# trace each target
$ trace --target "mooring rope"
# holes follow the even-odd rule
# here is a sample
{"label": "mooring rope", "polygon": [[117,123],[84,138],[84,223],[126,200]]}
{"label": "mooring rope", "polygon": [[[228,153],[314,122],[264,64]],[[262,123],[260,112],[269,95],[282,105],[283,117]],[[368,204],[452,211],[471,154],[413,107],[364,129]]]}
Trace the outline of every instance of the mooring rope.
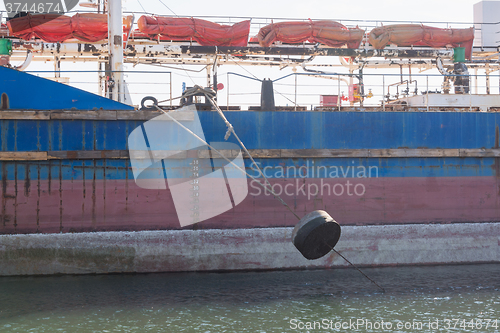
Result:
{"label": "mooring rope", "polygon": [[374,284],[378,287],[385,293],[385,289],[379,285],[372,279],[363,272],[362,270],[352,263],[345,257],[340,253],[337,250],[333,249],[334,252],[342,258],[349,264],[357,270],[364,276]]}
{"label": "mooring rope", "polygon": [[[231,123],[229,122],[220,108],[213,98],[216,94],[214,90],[210,88],[203,88],[197,85],[192,88],[186,90],[182,97],[197,95],[197,93],[203,93],[208,100],[209,100],[225,123],[228,129],[224,138],[227,140],[232,133],[252,162],[257,168],[260,174],[265,180],[266,184],[263,184],[254,177],[241,168],[232,161],[227,158],[219,151],[207,142],[178,121],[167,112],[155,105],[154,105],[158,110],[162,112],[178,125],[218,154],[225,160],[256,182],[261,185],[264,189],[268,191],[277,199],[300,221],[301,219],[281,197],[275,193],[269,181],[251,155],[244,144],[236,133]],[[344,256],[336,250],[332,250],[350,265],[357,270],[370,281],[378,287],[385,293],[385,289],[379,285],[372,279],[366,275],[363,271],[351,262]]]}
{"label": "mooring rope", "polygon": [[[267,178],[253,158],[242,141],[236,133],[233,126],[227,119],[222,111],[218,105],[212,97],[212,96],[204,92],[206,97],[207,97],[225,123],[228,129],[224,138],[227,141],[231,134],[232,133],[252,162],[256,167],[259,173],[265,181],[267,185],[271,189],[270,193],[277,199],[286,207],[300,220],[300,218],[283,199],[272,190],[272,186]],[[198,88],[204,89],[196,85],[197,89]],[[213,95],[215,97],[215,91]]]}
{"label": "mooring rope", "polygon": [[273,191],[272,187],[268,186],[267,184],[263,184],[254,177],[241,168],[232,161],[227,158],[219,151],[203,139],[186,127],[173,117],[167,112],[163,110],[156,105],[154,106],[166,115],[173,121],[182,128],[192,135],[201,142],[206,145],[212,150],[219,154],[222,158],[242,172],[260,185],[266,190],[270,192],[270,193],[281,201],[290,211],[290,212],[300,220],[300,217],[293,211],[289,205],[285,202]]}

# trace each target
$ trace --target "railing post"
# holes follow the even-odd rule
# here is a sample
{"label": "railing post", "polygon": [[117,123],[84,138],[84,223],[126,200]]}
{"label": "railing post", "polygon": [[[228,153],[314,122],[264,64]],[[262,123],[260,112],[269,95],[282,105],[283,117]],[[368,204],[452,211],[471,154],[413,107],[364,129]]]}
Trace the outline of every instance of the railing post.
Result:
{"label": "railing post", "polygon": [[338,75],[337,80],[338,83],[337,100],[338,111],[341,111],[341,96],[340,92],[341,86],[340,79],[340,75]]}
{"label": "railing post", "polygon": [[227,89],[226,93],[227,97],[227,110],[229,110],[229,73],[227,73]]}
{"label": "railing post", "polygon": [[426,91],[427,89],[426,94],[426,109],[428,113],[429,111],[429,77],[427,74],[426,79],[426,88],[427,86]]}
{"label": "railing post", "polygon": [[[472,96],[470,86],[471,86],[470,83],[471,78],[469,76],[469,88],[468,92],[469,98],[469,112],[472,112]],[[481,111],[481,109],[478,110]]]}
{"label": "railing post", "polygon": [[382,93],[382,101],[383,111],[385,111],[385,76],[383,73],[382,78],[383,79],[382,82],[383,86]]}
{"label": "railing post", "polygon": [[169,73],[170,75],[169,74],[170,78],[170,90],[169,88],[170,92],[170,106],[172,109],[173,104],[172,97],[173,99],[172,94],[173,96],[172,87],[172,72]]}
{"label": "railing post", "polygon": [[478,69],[476,66],[474,69],[474,82],[475,84],[474,83],[475,94],[478,94]]}
{"label": "railing post", "polygon": [[297,111],[297,74],[293,75],[295,76],[295,89],[294,104],[294,111]]}

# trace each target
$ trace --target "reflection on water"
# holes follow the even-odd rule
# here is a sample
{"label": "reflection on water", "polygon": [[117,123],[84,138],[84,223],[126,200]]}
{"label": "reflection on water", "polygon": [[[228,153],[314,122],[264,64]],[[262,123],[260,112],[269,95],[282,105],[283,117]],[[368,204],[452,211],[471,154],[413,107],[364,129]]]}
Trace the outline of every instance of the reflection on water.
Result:
{"label": "reflection on water", "polygon": [[500,265],[474,265],[470,266],[409,267],[366,269],[363,271],[386,289],[384,294],[355,270],[349,269],[314,271],[258,272],[217,274],[211,273],[30,277],[0,277],[0,332],[161,332],[379,332],[500,332]]}

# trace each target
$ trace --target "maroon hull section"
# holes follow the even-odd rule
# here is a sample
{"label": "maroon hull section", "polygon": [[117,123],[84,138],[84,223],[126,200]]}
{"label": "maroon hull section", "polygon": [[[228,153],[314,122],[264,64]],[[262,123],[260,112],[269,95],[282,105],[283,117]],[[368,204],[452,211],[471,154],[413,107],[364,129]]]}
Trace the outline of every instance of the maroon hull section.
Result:
{"label": "maroon hull section", "polygon": [[[278,194],[282,190],[282,197],[300,216],[317,209],[323,209],[342,225],[360,225],[416,223],[483,222],[500,222],[500,181],[495,177],[448,177],[444,178],[388,178],[354,179],[277,179],[270,180]],[[169,190],[147,190],[137,187],[132,180],[97,180],[52,182],[35,180],[27,184],[21,181],[7,181],[2,201],[2,222],[0,226],[0,233],[26,233],[39,232],[46,233],[94,231],[180,229],[173,201]],[[265,195],[260,187],[250,183],[248,197],[234,209],[209,220],[187,227],[187,229],[273,227],[294,226],[298,221],[289,211],[270,195]]]}

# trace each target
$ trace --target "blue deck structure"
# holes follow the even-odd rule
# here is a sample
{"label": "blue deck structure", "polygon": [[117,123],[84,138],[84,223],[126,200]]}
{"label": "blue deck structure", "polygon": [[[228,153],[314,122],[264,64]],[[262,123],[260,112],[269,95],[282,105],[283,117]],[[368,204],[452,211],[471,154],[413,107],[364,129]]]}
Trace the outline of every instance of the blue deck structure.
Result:
{"label": "blue deck structure", "polygon": [[115,101],[57,82],[20,71],[5,67],[0,67],[0,95],[5,94],[8,98],[9,109],[14,110],[115,110],[133,110],[133,107]]}

